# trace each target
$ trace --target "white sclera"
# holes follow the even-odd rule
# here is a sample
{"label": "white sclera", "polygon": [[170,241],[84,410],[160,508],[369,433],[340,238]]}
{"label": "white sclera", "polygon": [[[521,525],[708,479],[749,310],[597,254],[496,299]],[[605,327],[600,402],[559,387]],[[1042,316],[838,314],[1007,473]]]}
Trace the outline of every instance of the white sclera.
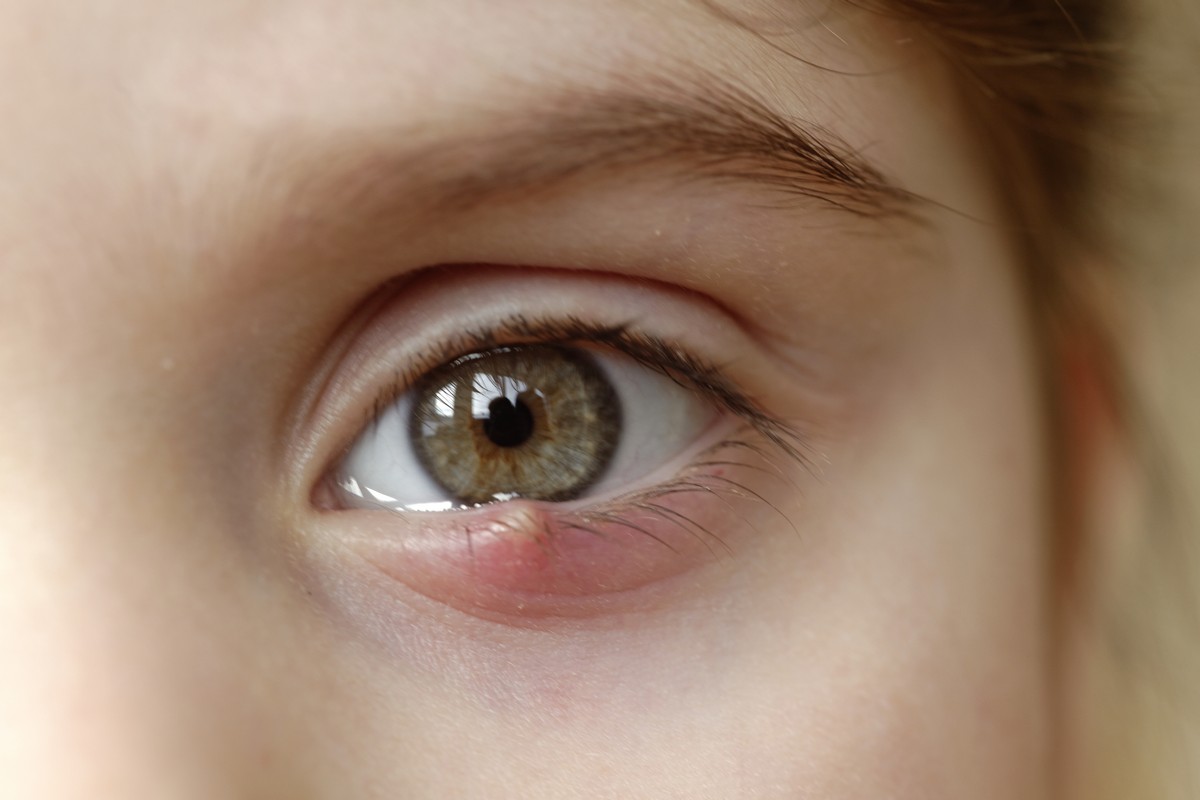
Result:
{"label": "white sclera", "polygon": [[[595,361],[612,384],[621,405],[621,424],[616,448],[608,468],[581,498],[600,496],[634,488],[634,482],[668,463],[691,445],[708,427],[717,411],[700,393],[626,357],[593,354]],[[411,390],[389,407],[356,440],[334,473],[334,485],[343,508],[385,508],[414,512],[448,511],[464,506],[440,487],[420,463],[410,438],[409,425],[414,400]],[[514,498],[510,495],[496,497],[496,502]]]}

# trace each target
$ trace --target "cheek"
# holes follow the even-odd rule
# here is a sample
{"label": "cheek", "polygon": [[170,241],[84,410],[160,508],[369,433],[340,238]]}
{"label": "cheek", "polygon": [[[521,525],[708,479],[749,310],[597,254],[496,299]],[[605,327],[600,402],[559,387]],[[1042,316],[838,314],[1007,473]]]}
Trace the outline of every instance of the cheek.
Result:
{"label": "cheek", "polygon": [[[947,384],[925,396],[915,392],[907,424],[880,438],[876,457],[865,460],[855,478],[857,500],[846,495],[835,501],[841,519],[828,527],[839,542],[831,554],[831,606],[825,617],[853,620],[841,634],[854,643],[851,655],[869,717],[890,731],[876,743],[883,749],[881,763],[930,787],[942,786],[950,797],[1036,797],[1043,790],[1049,743],[1047,558],[1050,530],[1040,497],[1043,471],[1032,418],[1013,409],[1031,407],[1020,398],[981,383],[968,390]],[[862,746],[855,731],[865,718],[846,715],[841,726],[848,746]],[[1016,406],[996,402],[1007,396]]]}
{"label": "cheek", "polygon": [[[807,556],[821,564],[807,601],[813,624],[803,634],[820,649],[799,648],[774,663],[778,682],[789,681],[805,714],[824,722],[818,747],[831,763],[871,764],[860,776],[872,784],[876,796],[929,797],[1041,797],[1047,793],[1051,726],[1048,565],[1052,533],[1046,495],[1047,457],[1034,354],[1016,294],[999,267],[992,272],[982,268],[947,287],[890,371],[873,410],[827,474],[828,489],[809,510],[819,541]],[[788,574],[781,569],[769,579],[777,594],[759,613],[787,626]]]}

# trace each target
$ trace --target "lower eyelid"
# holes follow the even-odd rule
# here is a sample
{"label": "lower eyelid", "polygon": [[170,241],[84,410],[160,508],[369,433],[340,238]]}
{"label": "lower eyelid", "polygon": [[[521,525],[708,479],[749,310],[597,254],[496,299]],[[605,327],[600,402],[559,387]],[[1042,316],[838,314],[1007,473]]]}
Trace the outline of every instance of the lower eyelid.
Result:
{"label": "lower eyelid", "polygon": [[697,566],[712,555],[695,540],[689,542],[664,521],[637,520],[636,529],[621,521],[588,519],[580,528],[560,512],[521,502],[482,512],[473,521],[450,523],[451,531],[436,523],[424,524],[403,543],[378,537],[361,539],[352,547],[363,559],[387,577],[431,599],[471,615],[529,622],[551,618],[581,618],[630,609],[629,598],[638,597],[638,607],[648,601],[641,591]]}
{"label": "lower eyelid", "polygon": [[[739,552],[769,528],[778,529],[788,482],[755,452],[743,451],[740,440],[731,440],[721,447],[711,448],[671,482],[603,503],[567,508],[545,503],[510,501],[463,512],[432,514],[390,514],[377,511],[347,511],[325,514],[351,552],[373,570],[406,589],[470,615],[521,627],[646,609],[677,595],[681,585],[677,578],[734,561]],[[774,516],[776,525],[764,524]]]}

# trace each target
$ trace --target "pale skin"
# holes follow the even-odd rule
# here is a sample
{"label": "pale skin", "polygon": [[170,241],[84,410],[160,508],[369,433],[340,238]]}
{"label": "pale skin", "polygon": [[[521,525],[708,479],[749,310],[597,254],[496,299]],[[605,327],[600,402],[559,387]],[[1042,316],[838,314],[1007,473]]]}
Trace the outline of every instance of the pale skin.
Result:
{"label": "pale skin", "polygon": [[[993,175],[945,77],[920,39],[863,14],[797,1],[784,13],[794,31],[774,41],[827,70],[804,64],[692,2],[246,2],[84,4],[10,0],[0,6],[0,237],[0,475],[0,627],[0,796],[34,798],[703,798],[1049,798],[1058,780],[1047,451],[1035,342]],[[671,561],[638,549],[649,578],[598,600],[583,589],[520,599],[504,586],[481,594],[420,555],[394,556],[421,523],[383,511],[331,509],[319,491],[380,391],[439,327],[460,327],[459,317],[563,311],[614,324],[636,319],[725,368],[732,383],[804,434],[810,463],[767,458],[781,476],[746,478],[767,503],[696,506],[730,548]],[[424,157],[456,142],[519,141],[552,94],[698,82],[702,71],[747,90],[780,115],[833,135],[904,192],[925,198],[912,216],[865,215],[738,180],[687,179],[689,166],[656,161],[585,170],[542,188],[537,177],[476,202],[429,204],[430,186],[501,170],[484,144],[457,158]],[[541,505],[490,509],[498,541],[527,541]],[[387,281],[412,275],[377,321],[356,310]],[[514,581],[544,587],[544,563],[532,558]]]}

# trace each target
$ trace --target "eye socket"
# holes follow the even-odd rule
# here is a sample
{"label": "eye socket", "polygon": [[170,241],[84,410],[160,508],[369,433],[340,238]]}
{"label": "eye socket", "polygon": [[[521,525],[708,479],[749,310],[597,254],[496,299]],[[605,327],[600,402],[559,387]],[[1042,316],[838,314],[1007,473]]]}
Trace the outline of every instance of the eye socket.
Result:
{"label": "eye socket", "polygon": [[629,358],[560,345],[519,345],[469,353],[427,373],[377,416],[353,444],[331,476],[338,505],[345,508],[388,508],[405,511],[446,511],[518,499],[559,502],[602,496],[607,491],[620,490],[669,462],[696,441],[718,415],[714,406],[695,391]]}
{"label": "eye socket", "polygon": [[[404,301],[390,304],[359,331],[323,396],[316,427],[345,442],[311,487],[313,541],[369,594],[371,605],[395,592],[407,610],[428,600],[474,617],[515,626],[538,626],[649,607],[692,592],[697,584],[674,579],[691,574],[726,575],[721,566],[743,545],[761,539],[757,520],[780,516],[793,486],[788,464],[805,464],[806,441],[789,418],[778,416],[744,390],[768,370],[754,344],[716,310],[644,285],[624,293],[622,283],[604,282],[605,304],[596,303],[597,282],[541,274],[485,273],[468,282],[405,285]],[[366,424],[344,428],[356,408],[370,408],[372,393],[376,399]],[[512,281],[521,278],[521,312],[512,309]],[[592,319],[576,315],[591,302],[598,306]],[[621,308],[622,319],[606,319],[605,308]]]}

